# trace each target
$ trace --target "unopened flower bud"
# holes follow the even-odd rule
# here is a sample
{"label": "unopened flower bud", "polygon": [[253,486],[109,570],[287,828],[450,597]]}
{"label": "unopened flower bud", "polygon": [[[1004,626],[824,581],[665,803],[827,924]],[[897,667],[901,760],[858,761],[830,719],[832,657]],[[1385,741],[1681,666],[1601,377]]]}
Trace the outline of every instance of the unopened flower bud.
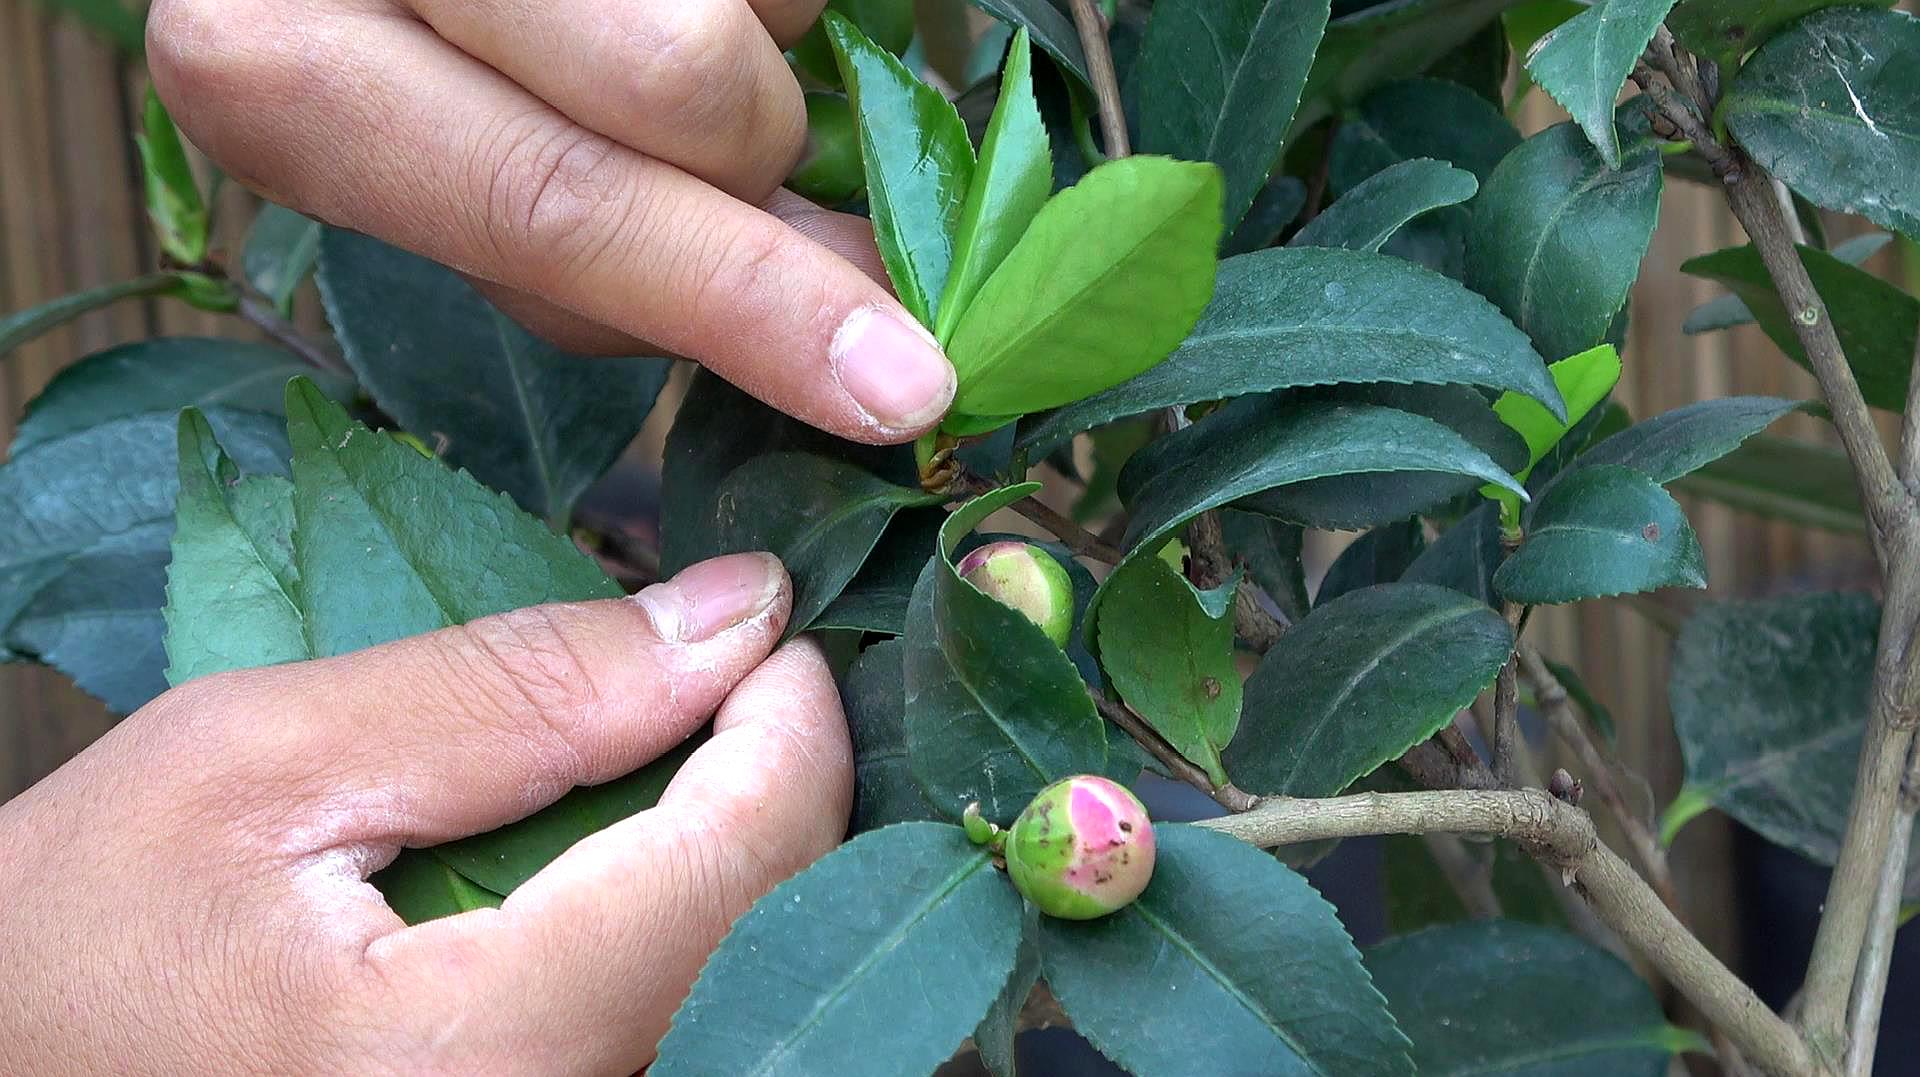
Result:
{"label": "unopened flower bud", "polygon": [[1154,867],[1155,843],[1151,822],[1143,805],[1129,790],[1107,778],[1083,775],[1062,780],[1043,789],[1008,829],[1004,850],[1007,871],[1016,888],[1043,913],[1064,919],[1085,920],[1107,915],[1131,903],[1147,886]]}
{"label": "unopened flower bud", "polygon": [[1057,646],[1065,647],[1072,630],[1074,599],[1072,584],[1063,566],[1045,551],[1020,541],[997,541],[969,552],[956,567],[960,575],[983,593],[1029,617]]}

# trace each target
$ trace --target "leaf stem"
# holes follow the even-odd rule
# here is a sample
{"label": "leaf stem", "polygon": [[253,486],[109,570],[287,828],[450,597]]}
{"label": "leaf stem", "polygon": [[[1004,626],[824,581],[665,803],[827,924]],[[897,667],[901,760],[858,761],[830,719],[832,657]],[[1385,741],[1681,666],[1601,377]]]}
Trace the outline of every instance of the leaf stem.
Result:
{"label": "leaf stem", "polygon": [[1323,799],[1269,798],[1246,812],[1197,823],[1266,848],[1334,838],[1389,834],[1493,834],[1514,840],[1532,856],[1558,869],[1562,879],[1582,896],[1593,911],[1733,1040],[1751,1061],[1770,1074],[1803,1075],[1818,1072],[1806,1043],[1681,924],[1632,868],[1599,841],[1590,816],[1540,790],[1449,790],[1405,793],[1367,793]]}
{"label": "leaf stem", "polygon": [[1092,0],[1071,0],[1071,10],[1077,33],[1085,55],[1098,109],[1106,155],[1110,158],[1126,157],[1131,153],[1128,131],[1110,47],[1106,21]]}
{"label": "leaf stem", "polygon": [[1258,804],[1258,799],[1229,782],[1216,787],[1202,769],[1185,758],[1130,708],[1090,688],[1089,693],[1101,715],[1121,728],[1167,769],[1170,775],[1206,793],[1230,812],[1246,811]]}
{"label": "leaf stem", "polygon": [[308,364],[319,370],[351,378],[354,374],[343,358],[331,349],[314,340],[279,314],[265,298],[248,288],[242,291],[236,313]]}
{"label": "leaf stem", "polygon": [[[1007,507],[1046,530],[1077,555],[1116,566],[1125,556],[1125,551],[1095,536],[1066,516],[1031,495],[1011,503]],[[968,471],[956,475],[953,486],[954,491],[976,496],[998,488],[994,484]]]}

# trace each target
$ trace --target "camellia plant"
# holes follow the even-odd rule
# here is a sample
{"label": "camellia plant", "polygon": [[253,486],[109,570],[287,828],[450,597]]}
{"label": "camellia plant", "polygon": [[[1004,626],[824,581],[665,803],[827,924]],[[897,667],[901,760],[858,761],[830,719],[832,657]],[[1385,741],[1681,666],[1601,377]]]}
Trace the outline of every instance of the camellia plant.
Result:
{"label": "camellia plant", "polygon": [[[1859,266],[1891,234],[1920,237],[1920,20],[1888,8],[1799,0],[1167,0],[1119,3],[979,0],[994,26],[955,51],[950,5],[838,0],[791,59],[808,90],[814,145],[792,182],[815,199],[868,214],[894,291],[952,358],[959,388],[941,427],[911,448],[858,447],[801,426],[706,372],[693,372],[666,442],[657,531],[581,506],[655,405],[671,361],[570,357],[517,328],[446,268],[268,206],[230,259],[212,245],[207,197],[163,108],[150,101],[140,139],[150,214],[166,264],[151,276],[0,318],[0,353],[105,302],[156,294],[248,318],[275,340],[151,339],[78,359],[28,409],[0,480],[0,658],[49,663],[123,713],[175,684],[224,671],[335,654],[530,604],[615,596],[710,555],[771,549],[795,580],[791,631],[819,633],[837,657],[859,774],[848,842],[762,899],[735,924],[678,1013],[650,1074],[928,1074],[969,1041],[994,1074],[1012,1074],[1018,1029],[1063,1020],[1132,1074],[1663,1074],[1678,1051],[1713,1056],[1728,1073],[1867,1074],[1895,929],[1920,877],[1906,868],[1919,795],[1920,426],[1889,453],[1872,413],[1908,408],[1920,301]],[[1579,675],[1524,642],[1531,608],[1705,584],[1707,565],[1670,487],[1873,539],[1881,592],[1701,604],[1679,635],[1670,697],[1687,784],[1659,819],[1636,799]],[[1689,333],[1753,322],[1820,383],[1823,401],[1721,397],[1637,420],[1609,398],[1623,366],[1627,304],[1670,180],[1721,189],[1751,240],[1681,267],[1730,290],[1689,319]],[[1690,933],[1666,859],[1671,832],[1710,807],[1835,871],[1794,1015],[1772,1011]],[[581,790],[503,830],[404,854],[374,881],[409,922],[494,905],[580,837],[652,805],[691,744],[624,779]],[[1364,953],[1297,868],[1358,835],[1449,835],[1467,868],[1390,851],[1396,936]],[[1133,790],[1187,783],[1217,804],[1217,819],[1153,822]],[[1518,729],[1523,690],[1578,768],[1545,775]],[[1313,530],[1362,532],[1309,595],[1300,550]],[[1762,432],[1792,411],[1832,422],[1845,454]],[[1507,116],[1537,86],[1572,117],[1524,138]],[[287,319],[314,276],[331,334],[306,334]],[[1822,224],[1843,213],[1882,229],[1830,247]],[[1624,857],[1597,838],[1585,792],[1623,838]],[[1017,513],[1049,538],[988,530]]]}

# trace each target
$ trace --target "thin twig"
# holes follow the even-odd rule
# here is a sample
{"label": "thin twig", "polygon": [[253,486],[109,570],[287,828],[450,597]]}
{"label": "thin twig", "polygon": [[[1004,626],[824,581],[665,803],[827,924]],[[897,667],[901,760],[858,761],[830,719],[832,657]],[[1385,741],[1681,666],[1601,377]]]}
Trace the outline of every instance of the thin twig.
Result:
{"label": "thin twig", "polygon": [[1485,859],[1478,858],[1457,835],[1430,833],[1419,836],[1427,851],[1470,918],[1484,920],[1502,918],[1504,911],[1492,883],[1491,860],[1496,853],[1490,845],[1486,850],[1490,855]]}
{"label": "thin twig", "polygon": [[1900,796],[1900,805],[1894,822],[1849,1003],[1848,1019],[1848,1049],[1845,1072],[1850,1077],[1868,1077],[1872,1072],[1896,934],[1899,927],[1916,816],[1920,811],[1920,741],[1913,742],[1908,749],[1908,761]]}
{"label": "thin twig", "polygon": [[1651,819],[1629,803],[1620,786],[1621,768],[1600,750],[1582,718],[1577,714],[1563,685],[1549,670],[1539,653],[1529,646],[1519,650],[1520,666],[1544,718],[1559,738],[1573,750],[1586,775],[1586,783],[1609,809],[1627,840],[1629,850],[1661,900],[1683,923],[1687,920],[1676,889],[1665,852],[1658,839]]}
{"label": "thin twig", "polygon": [[1490,834],[1514,839],[1531,855],[1558,868],[1565,883],[1576,887],[1598,916],[1692,1001],[1713,1024],[1724,1029],[1750,1060],[1768,1073],[1800,1076],[1816,1072],[1813,1057],[1795,1030],[1771,1010],[1680,923],[1630,867],[1598,840],[1590,816],[1539,790],[1454,791],[1364,794],[1312,800],[1272,797],[1250,811],[1198,823],[1265,848],[1333,838],[1406,833]]}
{"label": "thin twig", "polygon": [[[1901,434],[1898,474],[1910,496],[1920,498],[1920,377],[1910,378]],[[1913,367],[1920,370],[1920,335],[1917,335]]]}
{"label": "thin twig", "polygon": [[240,317],[256,327],[311,366],[323,371],[348,377],[354,376],[351,369],[338,353],[311,338],[292,323],[284,318],[264,299],[248,292],[242,294],[237,311]]}
{"label": "thin twig", "polygon": [[[1029,496],[1009,504],[1008,508],[1048,531],[1075,554],[1108,564],[1118,564],[1125,556],[1125,552],[1095,536],[1066,516],[1034,497]],[[997,488],[993,483],[964,471],[955,477],[953,490],[975,496],[989,492]]]}
{"label": "thin twig", "polygon": [[1206,793],[1230,812],[1246,811],[1258,802],[1257,798],[1239,789],[1230,782],[1216,787],[1205,772],[1182,755],[1127,706],[1090,689],[1090,693],[1100,714],[1123,730],[1161,763],[1175,779],[1185,782]]}
{"label": "thin twig", "polygon": [[1087,60],[1088,73],[1094,90],[1106,153],[1111,158],[1125,157],[1131,153],[1128,133],[1105,20],[1092,0],[1071,0],[1071,10],[1077,33]]}

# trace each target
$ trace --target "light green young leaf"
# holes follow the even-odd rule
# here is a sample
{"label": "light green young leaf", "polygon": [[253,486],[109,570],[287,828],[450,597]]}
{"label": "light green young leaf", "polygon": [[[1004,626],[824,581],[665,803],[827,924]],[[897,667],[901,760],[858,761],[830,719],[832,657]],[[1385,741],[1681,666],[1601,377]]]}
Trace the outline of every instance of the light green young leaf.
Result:
{"label": "light green young leaf", "polygon": [[979,291],[952,334],[947,352],[958,373],[955,416],[1015,416],[1058,406],[1121,383],[1164,359],[1188,333],[1212,294],[1216,251],[1220,235],[1221,174],[1212,166],[1142,156],[1107,162],[1045,204],[1021,239]]}
{"label": "light green young leaf", "polygon": [[1920,82],[1912,74],[1920,65],[1920,18],[1903,12],[1849,7],[1827,9],[1806,17],[1773,37],[1741,67],[1720,105],[1719,115],[1757,162],[1805,198],[1825,208],[1862,215],[1885,227],[1920,239],[1920,128]]}
{"label": "light green young leaf", "polygon": [[168,684],[177,685],[209,673],[271,665],[311,658],[296,601],[297,574],[293,564],[292,484],[274,474],[243,477],[220,446],[209,423],[197,409],[183,410],[179,420],[179,488],[164,616]]}
{"label": "light green young leaf", "polygon": [[958,223],[953,260],[934,327],[936,338],[945,344],[984,283],[1010,253],[1052,192],[1052,160],[1047,134],[1033,96],[1030,44],[1024,27],[1013,38],[998,95]]}
{"label": "light green young leaf", "polygon": [[959,114],[938,90],[921,81],[891,53],[870,41],[855,25],[837,12],[828,11],[823,17],[857,121],[867,184],[869,209],[883,262],[903,305],[926,327],[934,326],[951,267],[967,195],[975,169],[973,149]]}
{"label": "light green young leaf", "polygon": [[982,1018],[1013,970],[1021,936],[1023,903],[982,846],[973,846],[956,826],[916,821],[871,831],[843,845],[762,898],[736,922],[679,1009],[648,1073],[654,1077],[706,1077],[720,1073],[768,1077],[883,1077],[930,1072],[948,1058]]}
{"label": "light green young leaf", "polygon": [[1676,0],[1597,0],[1591,7],[1551,30],[1533,46],[1525,66],[1536,83],[1570,112],[1610,169],[1620,169],[1623,159],[1614,123],[1615,103],[1635,64]]}
{"label": "light green young leaf", "polygon": [[1224,176],[1224,219],[1229,230],[1241,221],[1278,158],[1329,16],[1328,0],[1164,0],[1154,6],[1129,86],[1138,102],[1139,148],[1144,152],[1218,164]]}
{"label": "light green young leaf", "polygon": [[188,160],[183,143],[163,103],[149,85],[144,102],[142,131],[134,136],[142,162],[143,181],[147,213],[162,251],[182,266],[197,266],[206,259],[211,218]]}
{"label": "light green young leaf", "polygon": [[1475,195],[1479,185],[1471,173],[1434,160],[1423,158],[1399,162],[1365,179],[1345,193],[1289,239],[1289,246],[1337,247],[1376,252],[1399,228],[1429,211],[1466,202]]}
{"label": "light green young leaf", "polygon": [[[1534,399],[1507,391],[1495,402],[1494,410],[1507,425],[1522,435],[1529,449],[1528,465],[1514,475],[1524,482],[1534,468],[1581,420],[1609,395],[1621,376],[1623,366],[1613,346],[1604,344],[1553,363],[1549,369],[1568,410],[1564,421],[1548,412]],[[1503,504],[1503,518],[1510,522],[1518,520],[1519,502],[1511,493],[1490,485],[1482,489],[1482,494]]]}
{"label": "light green young leaf", "polygon": [[1232,738],[1240,719],[1242,687],[1234,656],[1233,607],[1239,584],[1239,574],[1218,589],[1201,592],[1160,558],[1140,558],[1115,573],[1096,626],[1099,660],[1124,702],[1186,758],[1204,769],[1217,787],[1228,782],[1218,754]]}

